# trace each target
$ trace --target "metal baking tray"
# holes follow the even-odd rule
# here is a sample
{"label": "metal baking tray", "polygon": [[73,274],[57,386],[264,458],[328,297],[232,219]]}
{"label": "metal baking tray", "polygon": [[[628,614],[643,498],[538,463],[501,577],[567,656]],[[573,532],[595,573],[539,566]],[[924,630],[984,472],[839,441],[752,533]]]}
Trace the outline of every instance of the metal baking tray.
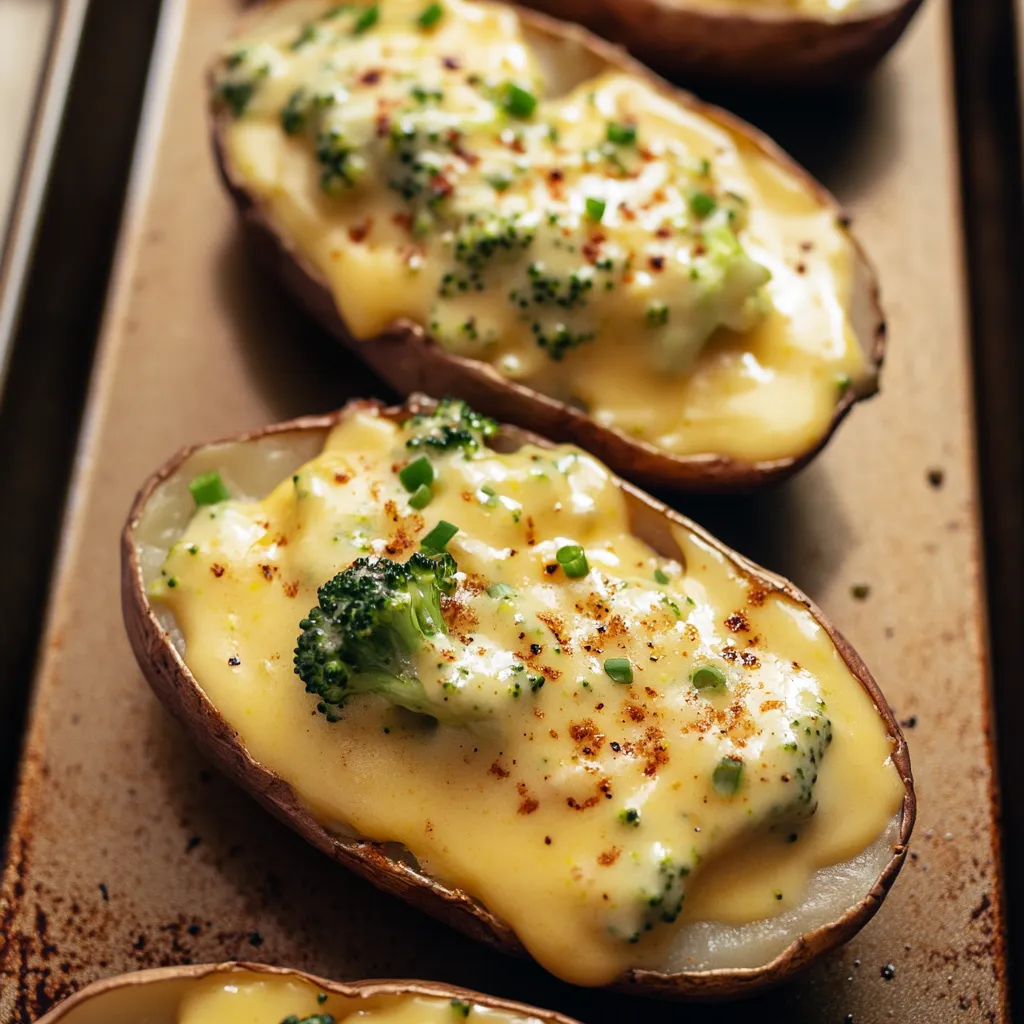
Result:
{"label": "metal baking tray", "polygon": [[[231,209],[216,180],[204,120],[203,67],[238,15],[239,0],[165,0],[126,209],[80,440],[23,753],[0,902],[0,1024],[31,1020],[51,1003],[93,979],[139,967],[239,958],[292,965],[337,978],[397,975],[449,981],[556,1008],[591,1024],[635,1019],[721,1021],[724,1009],[647,1004],[561,984],[534,967],[483,949],[352,877],[286,830],[205,764],[146,688],[124,637],[119,610],[117,536],[135,490],[152,469],[183,444],[337,406],[353,395],[386,394],[352,358],[331,345],[250,259]],[[871,665],[907,732],[918,785],[919,818],[907,865],[880,913],[851,944],[797,981],[736,1010],[791,1022],[1008,1021],[1000,873],[978,507],[949,16],[942,0],[932,0],[870,86],[850,97],[794,99],[740,110],[779,138],[846,203],[883,280],[891,343],[881,396],[856,411],[820,460],[789,484],[760,498],[676,501],[681,509],[763,564],[792,578],[821,604]]]}

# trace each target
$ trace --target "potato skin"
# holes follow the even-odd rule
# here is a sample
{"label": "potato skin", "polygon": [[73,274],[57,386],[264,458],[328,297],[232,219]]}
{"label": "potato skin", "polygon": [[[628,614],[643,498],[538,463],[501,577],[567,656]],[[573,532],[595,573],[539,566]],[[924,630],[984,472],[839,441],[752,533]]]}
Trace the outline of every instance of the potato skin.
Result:
{"label": "potato skin", "polygon": [[[814,445],[795,456],[752,463],[717,455],[677,455],[602,425],[578,409],[501,376],[490,364],[455,355],[431,338],[422,325],[399,319],[373,339],[355,340],[341,316],[324,279],[275,222],[258,198],[246,190],[242,177],[232,167],[223,144],[223,132],[231,117],[227,111],[214,109],[211,122],[213,150],[221,177],[247,228],[252,245],[295,298],[333,336],[367,363],[379,376],[403,395],[420,390],[436,395],[455,394],[490,416],[538,431],[551,440],[575,443],[585,448],[616,472],[647,487],[695,493],[751,492],[782,483],[806,465],[822,450],[855,403],[876,394],[886,346],[885,322],[875,272],[861,246],[849,232],[855,263],[851,310],[869,370],[864,380],[839,397],[828,428]],[[567,60],[589,61],[637,75],[676,101],[703,114],[741,136],[804,183],[846,231],[849,223],[835,198],[767,137],[741,120],[669,84],[619,48],[581,28],[524,8],[518,13],[528,34],[564,48]]]}
{"label": "potato skin", "polygon": [[664,0],[520,0],[527,5],[554,17],[581,24],[596,33],[627,48],[634,56],[671,78],[731,85],[789,89],[803,89],[851,86],[868,75],[900,38],[922,1],[902,0],[881,11],[865,16],[828,18],[782,12],[701,10]]}
{"label": "potato skin", "polygon": [[[316,822],[287,783],[255,760],[206,696],[158,622],[146,592],[135,539],[136,528],[157,488],[177,471],[187,457],[203,445],[183,449],[147,480],[137,495],[122,535],[122,605],[128,637],[143,673],[161,702],[179,721],[204,755],[266,808],[313,845],[378,887],[486,944],[515,956],[528,956],[511,927],[464,891],[450,888],[386,854],[379,843],[334,835]],[[629,503],[636,532],[658,551],[667,523],[681,525],[718,551],[767,592],[779,591],[807,608],[830,637],[848,667],[872,699],[894,742],[892,758],[905,785],[898,842],[892,857],[870,891],[838,919],[799,938],[769,964],[755,969],[728,969],[667,974],[634,969],[610,988],[665,999],[713,1001],[749,995],[779,984],[851,938],[875,914],[903,864],[916,813],[916,799],[908,749],[897,720],[862,659],[810,599],[792,585],[742,557],[682,515],[624,481],[619,481]],[[386,408],[376,401],[356,401],[329,415],[301,418],[224,440],[242,443],[270,435],[309,431],[324,433],[356,409],[374,408],[396,422],[433,407],[433,400],[416,394],[402,406]],[[550,446],[550,442],[518,427],[502,426],[496,444],[513,448],[527,442]]]}
{"label": "potato skin", "polygon": [[464,1001],[512,1014],[537,1018],[545,1024],[580,1024],[576,1020],[555,1012],[441,983],[402,979],[361,981],[341,983],[319,977],[300,970],[242,961],[229,961],[224,963],[156,968],[102,979],[87,986],[53,1008],[39,1020],[36,1024],[59,1024],[68,1013],[115,990],[130,988],[143,988],[164,982],[197,982],[211,977],[236,973],[254,974],[283,979],[298,979],[309,983],[321,991],[352,998],[368,998],[378,996],[421,996]]}

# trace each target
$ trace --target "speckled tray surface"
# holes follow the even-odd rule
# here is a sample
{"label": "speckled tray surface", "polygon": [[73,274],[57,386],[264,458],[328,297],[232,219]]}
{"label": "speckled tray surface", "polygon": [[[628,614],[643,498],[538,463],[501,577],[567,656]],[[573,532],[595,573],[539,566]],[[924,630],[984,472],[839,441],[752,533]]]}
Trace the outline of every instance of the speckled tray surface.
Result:
{"label": "speckled tray surface", "polygon": [[[180,445],[339,405],[351,396],[383,393],[362,368],[327,342],[248,258],[231,208],[215,178],[204,122],[202,68],[237,16],[238,0],[167,0],[148,110],[100,348],[35,693],[0,899],[0,1023],[30,1021],[55,1000],[95,978],[141,967],[239,958],[291,965],[340,979],[388,975],[443,980],[562,1010],[590,1024],[637,1019],[642,1009],[626,998],[569,988],[535,968],[484,950],[358,881],[287,831],[203,762],[145,686],[122,630],[118,590],[118,533],[137,486]],[[933,0],[864,94],[829,105],[816,100],[751,113],[845,201],[883,282],[891,341],[881,396],[856,411],[820,461],[778,492],[748,500],[682,500],[674,503],[746,554],[791,578],[821,604],[870,664],[906,730],[917,779],[920,814],[907,865],[880,913],[850,945],[801,979],[738,1010],[789,1022],[1006,1021],[1005,982],[974,469],[968,354],[946,7]],[[722,1008],[644,1004],[645,1020],[722,1021]]]}

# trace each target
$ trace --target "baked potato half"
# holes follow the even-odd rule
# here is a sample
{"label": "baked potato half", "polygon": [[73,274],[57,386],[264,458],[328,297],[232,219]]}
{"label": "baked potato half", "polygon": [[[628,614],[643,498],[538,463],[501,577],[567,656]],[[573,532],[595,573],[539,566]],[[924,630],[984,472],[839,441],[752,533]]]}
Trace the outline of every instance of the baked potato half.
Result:
{"label": "baked potato half", "polygon": [[622,474],[646,485],[700,491],[747,490],[780,481],[815,456],[856,401],[876,391],[886,337],[874,273],[834,199],[801,168],[749,125],[670,86],[620,50],[575,26],[502,5],[404,0],[349,6],[337,17],[322,3],[286,0],[252,12],[210,71],[214,149],[229,192],[286,286],[323,325],[401,393],[457,394],[488,414],[585,447]]}
{"label": "baked potato half", "polygon": [[532,957],[565,980],[669,998],[722,998],[750,993],[782,981],[851,937],[875,913],[902,865],[916,810],[906,741],[868,669],[822,613],[792,585],[751,564],[685,518],[613,475],[586,453],[480,417],[459,401],[415,398],[399,409],[366,402],[180,452],[141,489],[124,530],[122,596],[127,632],[146,679],[208,758],[313,845],[385,890],[500,950]]}
{"label": "baked potato half", "polygon": [[474,1010],[487,1009],[486,1020],[499,1024],[578,1024],[561,1014],[439,983],[410,980],[381,980],[338,983],[292,969],[245,962],[228,962],[220,964],[178,966],[146,970],[103,979],[86,987],[48,1011],[37,1024],[107,1024],[124,1021],[145,1021],[149,1024],[221,1024],[225,1021],[259,1021],[263,1024],[327,1024],[328,1020],[342,1024],[358,1016],[359,1024],[371,1024],[413,1020],[427,1024],[446,1024],[469,1017]]}
{"label": "baked potato half", "polygon": [[795,89],[848,86],[867,75],[900,38],[922,0],[849,0],[835,5],[824,0],[525,0],[526,5],[555,17],[579,23],[630,50],[638,58],[670,77],[732,85]]}

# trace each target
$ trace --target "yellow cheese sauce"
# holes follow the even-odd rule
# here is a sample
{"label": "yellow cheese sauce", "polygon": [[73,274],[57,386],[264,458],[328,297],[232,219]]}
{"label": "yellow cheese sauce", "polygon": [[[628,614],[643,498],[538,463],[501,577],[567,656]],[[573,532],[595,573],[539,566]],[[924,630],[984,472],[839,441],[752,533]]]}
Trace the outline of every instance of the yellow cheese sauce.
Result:
{"label": "yellow cheese sauce", "polygon": [[248,975],[241,978],[217,976],[194,984],[182,1002],[177,1024],[336,1024],[460,1024],[465,1021],[487,1024],[540,1024],[537,1018],[514,1015],[465,1001],[413,995],[380,996],[367,999],[365,1004],[333,994],[320,992],[307,982],[293,978],[270,977],[254,979]]}
{"label": "yellow cheese sauce", "polygon": [[[675,525],[661,545],[668,559],[633,534],[626,496],[601,463],[573,447],[443,451],[415,444],[424,424],[396,425],[371,410],[348,413],[328,437],[323,451],[261,501],[233,500],[199,508],[167,558],[151,597],[173,614],[189,669],[254,758],[286,780],[321,824],[406,846],[430,875],[472,894],[512,926],[532,955],[552,972],[579,984],[605,984],[633,966],[659,967],[687,925],[707,920],[738,926],[800,909],[813,872],[855,857],[884,835],[904,795],[883,720],[810,612],[777,592],[766,593],[698,537]],[[428,638],[413,656],[422,714],[414,714],[378,695],[356,696],[329,722],[293,672],[292,650],[320,586],[362,556],[406,561],[443,521],[459,528],[446,547],[458,566],[458,588],[444,600],[445,634]],[[398,473],[425,450],[433,467],[432,500],[417,512]],[[586,562],[569,573],[564,554],[577,546]]]}
{"label": "yellow cheese sauce", "polygon": [[663,97],[648,82],[612,71],[556,89],[560,55],[535,44],[510,7],[454,1],[395,0],[343,7],[294,0],[280,5],[247,36],[228,45],[215,74],[215,100],[227,110],[223,142],[233,172],[326,283],[354,336],[369,339],[403,316],[421,324],[450,351],[491,364],[499,373],[583,409],[600,422],[678,454],[710,453],[752,461],[801,454],[823,436],[842,391],[868,371],[849,318],[855,254],[836,218],[803,183],[724,125]]}

